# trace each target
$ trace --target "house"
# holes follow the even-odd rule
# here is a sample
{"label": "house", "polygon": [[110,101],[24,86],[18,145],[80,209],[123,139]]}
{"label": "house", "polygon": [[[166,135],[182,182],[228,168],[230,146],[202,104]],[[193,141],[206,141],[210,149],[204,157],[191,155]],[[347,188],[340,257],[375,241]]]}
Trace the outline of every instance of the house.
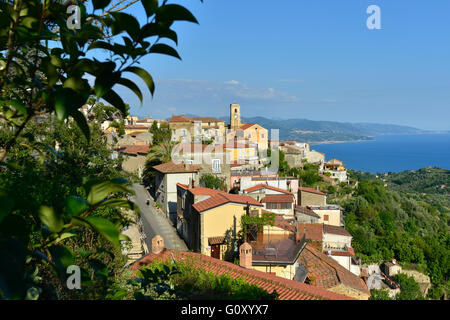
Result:
{"label": "house", "polygon": [[313,224],[314,223],[318,223],[321,218],[318,214],[317,214],[311,209],[310,208],[296,205],[294,209],[294,214],[296,218],[297,221],[301,223],[309,223]]}
{"label": "house", "polygon": [[236,103],[232,103],[230,106],[230,124],[228,132],[227,130],[226,140],[227,142],[232,141],[236,139],[248,139],[249,141],[257,146],[258,151],[264,151],[268,149],[268,130],[257,124],[247,124],[241,122],[241,114],[240,105]]}
{"label": "house", "polygon": [[130,269],[135,272],[143,266],[150,265],[154,262],[179,261],[184,261],[190,263],[196,268],[219,275],[226,274],[234,278],[243,278],[247,283],[256,285],[266,290],[270,293],[277,291],[279,300],[352,300],[347,296],[335,293],[320,287],[306,284],[296,281],[281,278],[271,274],[252,269],[252,251],[249,243],[244,243],[239,247],[240,265],[215,259],[198,253],[179,251],[165,248],[163,239],[158,235],[152,239],[152,252],[130,265]]}
{"label": "house", "polygon": [[180,163],[175,163],[172,161],[152,167],[156,170],[155,183],[155,200],[161,206],[167,217],[171,219],[174,224],[176,223],[177,199],[177,183],[188,184],[194,181],[198,183],[200,167],[196,165],[188,164],[182,162]]}
{"label": "house", "polygon": [[184,240],[188,247],[188,248],[192,248],[191,239],[192,239],[191,235],[196,231],[195,226],[190,220],[192,216],[193,204],[200,201],[204,200],[222,191],[216,190],[198,186],[195,186],[195,182],[191,181],[190,185],[179,183],[177,183],[177,230],[180,235]]}
{"label": "house", "polygon": [[200,142],[206,140],[211,140],[217,143],[223,143],[225,135],[225,121],[209,117],[187,117],[183,115],[179,116],[172,116],[169,122],[169,127],[172,133],[172,141],[182,142],[183,143]]}
{"label": "house", "polygon": [[125,128],[125,134],[127,134],[127,135],[131,133],[137,134],[138,133],[143,133],[148,132],[149,128],[147,126],[143,125],[125,125],[124,130]]}
{"label": "house", "polygon": [[258,153],[257,145],[253,143],[248,140],[231,140],[226,143],[222,145],[225,152],[226,158],[226,162],[230,163],[257,164],[259,160]]}
{"label": "house", "polygon": [[366,300],[370,297],[370,293],[364,280],[359,277],[340,265],[337,261],[318,250],[309,244],[307,244],[299,256],[298,261],[306,270],[306,274],[305,283],[322,287],[330,291],[348,296],[360,300]]}
{"label": "house", "polygon": [[298,198],[297,196],[299,206],[325,206],[326,204],[326,194],[316,189],[307,187],[299,187],[298,190]]}
{"label": "house", "polygon": [[402,268],[401,265],[398,264],[395,259],[391,259],[393,260],[386,262],[380,266],[382,270],[388,277],[392,277],[396,275],[397,274],[402,272]]}
{"label": "house", "polygon": [[227,241],[232,242],[236,241],[238,232],[241,230],[241,218],[243,215],[256,214],[261,215],[261,210],[263,205],[251,197],[242,195],[230,194],[220,191],[204,188],[195,190],[195,186],[186,196],[185,208],[193,207],[183,211],[183,220],[186,225],[187,235],[185,240],[191,250],[219,259],[223,259],[227,251],[235,249],[228,246]]}
{"label": "house", "polygon": [[199,172],[200,177],[205,174],[210,174],[222,180],[226,186],[227,191],[230,189],[230,171],[231,167],[226,158],[224,149],[223,149],[221,144],[202,144],[180,143],[173,148],[172,159],[174,160],[197,165],[201,168]]}
{"label": "house", "polygon": [[146,157],[149,152],[149,145],[122,145],[115,149],[115,150],[126,157],[122,163],[122,167],[124,171],[132,173],[138,173],[138,176],[141,177],[145,166],[146,161]]}
{"label": "house", "polygon": [[342,161],[335,159],[333,159],[325,163],[324,168],[324,172],[327,172],[331,174],[331,178],[336,179],[340,182],[348,182],[347,171],[344,167]]}
{"label": "house", "polygon": [[316,206],[314,205],[306,207],[310,209],[320,217],[317,223],[323,223],[328,225],[339,226],[344,226],[344,221],[343,208],[338,205],[332,204],[328,204],[323,206]]}
{"label": "house", "polygon": [[[294,177],[280,177],[278,173],[274,173],[267,171],[251,171],[247,174],[244,172],[237,176],[238,180],[235,180],[235,187],[237,184],[240,188],[240,191],[244,193],[248,189],[260,185],[266,185],[279,190],[284,190],[289,192],[296,196],[298,192],[298,178]],[[264,191],[270,194],[272,192]],[[295,197],[296,201],[297,203],[297,197]]]}
{"label": "house", "polygon": [[358,265],[352,263],[353,259],[355,255],[354,250],[352,247],[352,235],[346,231],[343,227],[325,224],[323,224],[323,252],[338,262],[342,266],[346,269],[358,275],[360,274],[360,269]]}
{"label": "house", "polygon": [[260,200],[264,204],[264,208],[277,214],[283,215],[283,217],[293,219],[295,218],[294,213],[295,197],[291,194],[268,194]]}
{"label": "house", "polygon": [[267,195],[284,195],[282,194],[292,195],[292,193],[284,189],[271,186],[271,185],[261,183],[251,187],[243,190],[243,194],[248,195],[254,198],[258,201],[259,201]]}

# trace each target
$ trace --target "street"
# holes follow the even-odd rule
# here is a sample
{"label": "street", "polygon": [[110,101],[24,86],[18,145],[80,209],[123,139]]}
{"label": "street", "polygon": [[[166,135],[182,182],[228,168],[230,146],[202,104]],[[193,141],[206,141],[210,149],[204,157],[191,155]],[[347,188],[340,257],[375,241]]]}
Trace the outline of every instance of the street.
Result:
{"label": "street", "polygon": [[[151,241],[154,236],[158,234],[164,239],[164,244],[166,248],[174,249],[184,251],[189,251],[185,243],[178,235],[175,228],[171,224],[165,217],[156,207],[152,198],[141,184],[133,183],[132,189],[137,193],[130,199],[137,204],[140,209],[143,226],[144,231],[147,237],[146,242],[149,249],[151,252]],[[146,205],[146,200],[150,198],[150,205]]]}

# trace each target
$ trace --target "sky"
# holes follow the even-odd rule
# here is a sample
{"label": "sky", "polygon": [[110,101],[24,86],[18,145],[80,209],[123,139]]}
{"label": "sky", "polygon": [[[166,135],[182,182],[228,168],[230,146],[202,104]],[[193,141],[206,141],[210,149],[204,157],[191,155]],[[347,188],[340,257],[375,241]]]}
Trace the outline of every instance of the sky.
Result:
{"label": "sky", "polygon": [[[132,92],[121,88],[117,90],[131,106],[131,114],[165,119],[171,115],[188,114],[217,117],[229,115],[229,104],[236,102],[241,105],[241,113],[243,117],[262,116],[274,119],[290,119],[294,118],[348,122],[370,122],[406,125],[429,130],[450,130],[450,0],[374,0],[370,1],[360,0],[206,0],[202,3],[198,0],[177,1],[190,10],[199,21],[199,25],[186,22],[177,22],[174,26],[179,38],[177,49],[183,61],[162,55],[152,54],[142,59],[141,66],[151,73],[156,83],[156,91],[153,98],[146,92],[142,107]],[[381,29],[368,30],[366,22],[370,15],[366,11],[369,5],[377,5],[380,9]],[[143,9],[138,3],[127,10],[143,22]],[[143,92],[146,86],[139,82]]]}

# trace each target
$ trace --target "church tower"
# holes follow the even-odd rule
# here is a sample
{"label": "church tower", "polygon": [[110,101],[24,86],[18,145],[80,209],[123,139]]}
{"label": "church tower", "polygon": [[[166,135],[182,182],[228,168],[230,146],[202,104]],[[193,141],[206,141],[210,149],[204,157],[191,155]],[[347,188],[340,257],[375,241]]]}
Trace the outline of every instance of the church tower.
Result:
{"label": "church tower", "polygon": [[241,122],[240,105],[236,103],[232,103],[230,106],[230,128],[231,130],[235,130],[241,126]]}

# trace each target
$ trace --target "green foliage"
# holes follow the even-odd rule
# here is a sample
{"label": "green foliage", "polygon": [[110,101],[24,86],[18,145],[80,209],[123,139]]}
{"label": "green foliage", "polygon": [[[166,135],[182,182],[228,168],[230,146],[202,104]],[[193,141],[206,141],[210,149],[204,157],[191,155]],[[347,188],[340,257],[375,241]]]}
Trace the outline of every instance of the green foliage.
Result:
{"label": "green foliage", "polygon": [[379,290],[375,289],[370,291],[371,293],[371,298],[370,296],[369,300],[393,300],[389,295],[388,291],[385,289],[381,289]]}
{"label": "green foliage", "polygon": [[[123,198],[131,193],[119,170],[120,160],[113,160],[99,126],[85,118],[80,109],[85,103],[102,99],[112,105],[95,109],[98,122],[118,112],[126,117],[129,107],[113,89],[118,85],[126,86],[142,101],[142,93],[136,84],[125,76],[133,74],[142,79],[153,96],[155,88],[152,77],[146,70],[135,66],[143,56],[154,53],[180,57],[170,45],[160,43],[161,39],[168,39],[177,44],[177,34],[170,28],[175,21],[197,22],[190,12],[182,6],[145,0],[140,1],[147,15],[147,23],[143,26],[132,16],[123,12],[110,12],[109,1],[77,1],[81,14],[80,29],[72,30],[68,27],[67,1],[3,1],[0,5],[0,275],[0,299],[101,299],[112,297],[109,288],[115,287],[125,261],[121,253],[121,242],[128,240],[120,232],[130,222],[121,209],[137,210],[133,203]],[[65,284],[67,266],[73,264],[81,267],[83,290],[68,290]],[[104,51],[106,55],[97,55],[99,49]],[[88,77],[93,79],[93,86],[87,81]],[[86,8],[94,8],[89,14]]]}
{"label": "green foliage", "polygon": [[384,182],[373,177],[359,181],[359,187],[355,190],[355,194],[352,198],[337,202],[344,207],[346,215],[345,220],[346,229],[352,234],[353,240],[352,244],[357,254],[361,256],[364,262],[375,262],[380,263],[394,258],[403,263],[416,265],[418,269],[425,270],[434,285],[438,286],[448,281],[450,275],[449,250],[450,237],[448,231],[448,209],[443,208],[441,213],[433,205],[424,201],[413,194],[395,192],[384,186]]}
{"label": "green foliage", "polygon": [[155,120],[149,130],[150,133],[152,133],[152,141],[153,145],[158,145],[166,143],[170,141],[171,137],[171,132],[169,128],[168,124],[166,124],[162,123],[158,129],[158,125],[156,120]]}
{"label": "green foliage", "polygon": [[170,262],[153,262],[151,265],[141,268],[139,272],[139,278],[132,281],[136,289],[134,296],[138,299],[189,299],[240,300],[274,300],[279,296],[275,293],[270,294],[265,290],[255,285],[249,284],[243,277],[233,278],[227,274],[218,275],[196,267],[196,262],[192,258],[191,260]]}
{"label": "green foliage", "polygon": [[399,273],[394,277],[395,281],[399,284],[401,292],[396,295],[396,300],[423,300],[423,297],[420,290],[419,284],[415,281],[413,277],[409,277],[405,274]]}
{"label": "green foliage", "polygon": [[275,213],[269,212],[264,212],[260,215],[262,216],[242,215],[241,218],[241,223],[242,231],[244,235],[247,234],[247,229],[248,231],[249,226],[255,226],[259,232],[260,231],[261,231],[264,226],[268,225],[273,226],[275,222]]}
{"label": "green foliage", "polygon": [[200,183],[201,183],[207,188],[209,188],[219,190],[226,190],[226,185],[224,179],[208,173],[209,174],[203,174],[200,178]]}

